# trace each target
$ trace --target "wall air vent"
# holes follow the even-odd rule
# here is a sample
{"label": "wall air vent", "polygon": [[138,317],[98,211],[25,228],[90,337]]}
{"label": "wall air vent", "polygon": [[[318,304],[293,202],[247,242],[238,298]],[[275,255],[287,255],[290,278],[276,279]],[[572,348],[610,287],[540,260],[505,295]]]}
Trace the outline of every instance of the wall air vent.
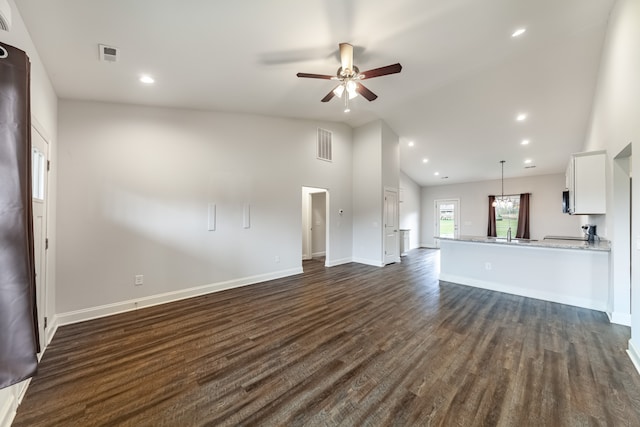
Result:
{"label": "wall air vent", "polygon": [[100,44],[99,47],[99,57],[101,61],[106,62],[118,62],[120,54],[119,52],[119,48]]}
{"label": "wall air vent", "polygon": [[9,31],[11,27],[11,8],[6,0],[0,0],[0,30]]}
{"label": "wall air vent", "polygon": [[317,137],[317,158],[321,160],[328,161],[332,161],[332,133],[329,131],[324,129],[318,128]]}

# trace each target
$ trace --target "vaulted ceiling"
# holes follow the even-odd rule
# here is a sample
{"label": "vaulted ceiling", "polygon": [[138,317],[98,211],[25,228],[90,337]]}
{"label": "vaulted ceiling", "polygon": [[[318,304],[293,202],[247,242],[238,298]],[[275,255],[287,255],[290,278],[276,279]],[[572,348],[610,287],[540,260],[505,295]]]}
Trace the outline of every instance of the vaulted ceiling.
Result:
{"label": "vaulted ceiling", "polygon": [[[273,115],[295,118],[341,121],[356,127],[380,117],[401,137],[401,169],[422,186],[500,178],[500,160],[505,160],[505,178],[563,172],[570,153],[580,151],[585,138],[608,16],[614,0],[297,0],[240,0],[234,1],[170,0],[15,0],[60,98],[120,102],[147,105]],[[350,113],[344,113],[339,98],[327,103],[319,102],[336,84],[328,80],[297,79],[296,72],[335,74],[339,66],[338,45],[341,41],[355,45],[355,64],[363,70],[400,62],[403,72],[366,81],[366,86],[380,97],[371,103],[359,96],[352,101]],[[115,63],[99,62],[98,43],[120,48],[120,60]],[[152,75],[156,83],[147,86],[138,80],[141,74]],[[527,30],[517,38],[511,35],[519,27]],[[521,112],[527,115],[524,121],[515,120]]]}

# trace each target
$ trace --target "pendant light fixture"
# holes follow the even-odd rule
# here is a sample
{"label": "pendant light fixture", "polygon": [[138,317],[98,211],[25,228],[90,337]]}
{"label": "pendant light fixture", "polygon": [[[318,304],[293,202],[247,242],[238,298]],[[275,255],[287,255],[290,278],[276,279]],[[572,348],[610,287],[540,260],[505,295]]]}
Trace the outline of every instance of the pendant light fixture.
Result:
{"label": "pendant light fixture", "polygon": [[501,197],[496,199],[492,204],[493,208],[497,208],[506,209],[504,208],[510,209],[514,206],[511,198],[505,199],[504,192],[504,166],[505,160],[501,160],[501,180],[502,188]]}

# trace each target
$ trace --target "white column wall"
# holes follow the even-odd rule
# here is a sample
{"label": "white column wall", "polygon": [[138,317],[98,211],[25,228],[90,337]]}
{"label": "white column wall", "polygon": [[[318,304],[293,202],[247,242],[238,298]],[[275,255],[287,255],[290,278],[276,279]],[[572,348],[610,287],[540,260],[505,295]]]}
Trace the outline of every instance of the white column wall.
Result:
{"label": "white column wall", "polygon": [[[585,151],[605,149],[608,157],[607,182],[607,216],[589,216],[588,221],[597,225],[600,233],[609,237],[612,241],[612,264],[615,271],[625,270],[625,263],[619,257],[628,257],[627,236],[616,235],[615,220],[620,218],[619,210],[626,209],[625,203],[621,203],[615,194],[621,184],[618,178],[614,179],[614,159],[631,143],[631,172],[640,170],[640,123],[638,119],[640,111],[640,80],[637,75],[640,68],[640,3],[636,0],[618,0],[611,13],[601,59],[598,81],[584,147]],[[640,187],[634,184],[632,191],[632,210],[631,227],[634,233],[631,237],[632,290],[630,298],[628,285],[615,281],[612,295],[620,296],[613,304],[614,315],[624,315],[630,299],[632,335],[630,342],[630,352],[638,367],[640,367],[640,256]]]}
{"label": "white column wall", "polygon": [[382,258],[382,222],[383,200],[382,177],[382,133],[380,121],[375,121],[354,129],[353,153],[353,261],[378,266],[384,265]]}

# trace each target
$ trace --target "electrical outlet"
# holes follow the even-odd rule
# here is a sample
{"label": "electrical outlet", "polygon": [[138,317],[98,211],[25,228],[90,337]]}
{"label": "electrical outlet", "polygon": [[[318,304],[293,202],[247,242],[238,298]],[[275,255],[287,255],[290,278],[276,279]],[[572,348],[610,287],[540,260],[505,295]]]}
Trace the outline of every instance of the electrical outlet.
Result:
{"label": "electrical outlet", "polygon": [[489,271],[490,270],[492,270],[492,264],[490,262],[486,262],[485,265],[485,269]]}
{"label": "electrical outlet", "polygon": [[138,286],[143,284],[144,280],[144,276],[142,275],[136,275],[135,278],[134,285]]}
{"label": "electrical outlet", "polygon": [[280,257],[277,255],[276,254],[274,261],[276,262],[274,263],[279,263],[280,261]]}

